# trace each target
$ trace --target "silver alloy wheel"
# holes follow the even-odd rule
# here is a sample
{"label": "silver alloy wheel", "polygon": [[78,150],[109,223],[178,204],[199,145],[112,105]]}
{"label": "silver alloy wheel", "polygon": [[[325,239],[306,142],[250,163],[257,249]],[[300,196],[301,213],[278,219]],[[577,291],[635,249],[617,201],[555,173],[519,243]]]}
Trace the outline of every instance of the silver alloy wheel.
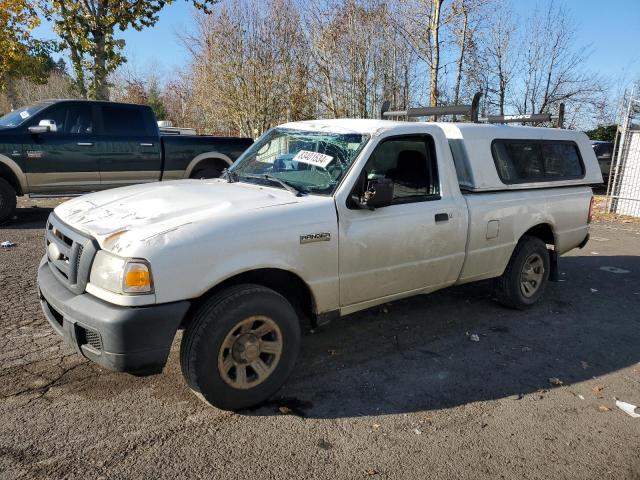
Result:
{"label": "silver alloy wheel", "polygon": [[235,325],[227,335],[221,346],[218,357],[218,368],[223,381],[234,388],[243,390],[253,388],[266,380],[276,368],[280,360],[283,344],[281,331],[277,324],[269,317],[259,315],[249,317]]}
{"label": "silver alloy wheel", "polygon": [[536,253],[532,253],[525,261],[522,268],[520,276],[520,289],[523,296],[530,298],[538,291],[542,283],[545,273],[543,260],[540,254]]}

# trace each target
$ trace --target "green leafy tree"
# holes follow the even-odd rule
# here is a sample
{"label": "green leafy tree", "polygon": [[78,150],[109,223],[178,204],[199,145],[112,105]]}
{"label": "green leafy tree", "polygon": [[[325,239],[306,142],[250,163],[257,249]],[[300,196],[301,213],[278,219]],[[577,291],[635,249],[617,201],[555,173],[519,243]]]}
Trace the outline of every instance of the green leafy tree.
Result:
{"label": "green leafy tree", "polygon": [[615,138],[617,127],[617,125],[607,125],[599,126],[592,130],[585,132],[589,138],[589,139],[594,140],[606,141],[613,142]]}
{"label": "green leafy tree", "polygon": [[149,83],[148,91],[147,96],[148,97],[147,104],[151,107],[155,114],[157,120],[165,120],[167,117],[167,112],[165,107],[164,102],[161,96],[158,84],[156,80],[152,79]]}
{"label": "green leafy tree", "polygon": [[50,61],[49,52],[51,47],[50,43],[36,40],[31,37],[31,31],[41,23],[33,6],[28,0],[0,0],[0,93],[6,92],[11,80],[16,78],[27,77],[33,81],[45,81],[48,74]]}
{"label": "green leafy tree", "polygon": [[[76,88],[81,96],[97,99],[108,99],[109,95],[108,75],[127,60],[122,53],[126,41],[115,37],[116,30],[124,31],[131,28],[139,31],[152,26],[159,20],[159,13],[165,5],[170,4],[172,0],[42,0],[41,7],[48,19],[54,23],[54,29],[60,38],[60,48],[68,50],[75,77]],[[191,0],[195,7],[206,12],[218,0]]]}

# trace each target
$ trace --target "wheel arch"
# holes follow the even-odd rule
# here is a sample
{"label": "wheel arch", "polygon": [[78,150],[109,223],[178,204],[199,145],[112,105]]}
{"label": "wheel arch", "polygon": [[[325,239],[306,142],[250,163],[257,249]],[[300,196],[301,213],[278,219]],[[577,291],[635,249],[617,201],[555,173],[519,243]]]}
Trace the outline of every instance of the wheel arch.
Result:
{"label": "wheel arch", "polygon": [[26,176],[22,171],[15,161],[3,155],[0,155],[0,177],[5,179],[14,189],[17,195],[22,195],[28,193],[28,186]]}
{"label": "wheel arch", "polygon": [[545,242],[545,244],[556,246],[556,239],[553,227],[550,223],[544,222],[543,223],[539,223],[531,227],[527,230],[520,236],[519,241],[525,236],[531,236],[536,237]]}
{"label": "wheel arch", "polygon": [[316,326],[316,306],[314,294],[308,284],[296,273],[280,268],[267,267],[254,269],[235,274],[223,280],[208,290],[202,295],[193,301],[182,327],[186,327],[196,311],[204,301],[222,290],[235,285],[248,284],[260,285],[273,290],[285,297],[294,306],[302,325]]}
{"label": "wheel arch", "polygon": [[227,155],[217,152],[205,152],[194,157],[188,165],[185,171],[183,178],[190,178],[194,170],[198,167],[205,164],[214,164],[227,167],[233,164],[233,161]]}

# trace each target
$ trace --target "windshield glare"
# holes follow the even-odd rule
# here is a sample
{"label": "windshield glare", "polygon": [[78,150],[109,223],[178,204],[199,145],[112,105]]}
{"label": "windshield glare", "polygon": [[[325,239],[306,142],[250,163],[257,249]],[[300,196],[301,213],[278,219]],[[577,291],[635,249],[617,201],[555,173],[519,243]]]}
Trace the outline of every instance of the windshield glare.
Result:
{"label": "windshield glare", "polygon": [[[336,133],[304,131],[281,128],[274,128],[263,135],[237,160],[230,170],[238,180],[255,183],[264,181],[251,176],[262,175],[276,177],[302,192],[331,195],[343,176],[369,139],[367,135],[352,133]],[[277,183],[264,180],[267,184],[279,187]]]}
{"label": "windshield glare", "polygon": [[0,118],[0,127],[13,127],[18,126],[40,111],[49,104],[44,103],[40,103],[17,109],[1,117]]}

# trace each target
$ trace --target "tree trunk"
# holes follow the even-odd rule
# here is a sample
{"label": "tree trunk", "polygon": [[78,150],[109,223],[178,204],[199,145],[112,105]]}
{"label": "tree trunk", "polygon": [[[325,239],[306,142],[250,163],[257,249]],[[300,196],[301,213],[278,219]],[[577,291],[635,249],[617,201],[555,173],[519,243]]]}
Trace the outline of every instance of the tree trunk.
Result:
{"label": "tree trunk", "polygon": [[430,69],[430,102],[431,106],[437,106],[439,94],[438,87],[438,82],[439,64],[440,60],[439,55],[439,38],[440,14],[443,0],[433,0],[432,11],[429,28],[431,32],[432,40],[432,51]]}
{"label": "tree trunk", "polygon": [[106,54],[105,47],[106,38],[103,32],[95,32],[94,35],[95,46],[94,61],[94,73],[92,95],[95,100],[109,100],[109,90],[107,82]]}
{"label": "tree trunk", "polygon": [[460,51],[457,63],[457,73],[454,94],[454,104],[459,104],[459,98],[460,88],[462,77],[462,72],[463,68],[466,45],[467,38],[468,20],[468,11],[463,1],[462,5],[463,23],[463,27],[460,39],[460,43],[459,47]]}
{"label": "tree trunk", "polygon": [[504,116],[504,111],[506,92],[506,84],[505,73],[503,69],[503,53],[500,45],[497,50],[498,77],[499,87],[499,115]]}

